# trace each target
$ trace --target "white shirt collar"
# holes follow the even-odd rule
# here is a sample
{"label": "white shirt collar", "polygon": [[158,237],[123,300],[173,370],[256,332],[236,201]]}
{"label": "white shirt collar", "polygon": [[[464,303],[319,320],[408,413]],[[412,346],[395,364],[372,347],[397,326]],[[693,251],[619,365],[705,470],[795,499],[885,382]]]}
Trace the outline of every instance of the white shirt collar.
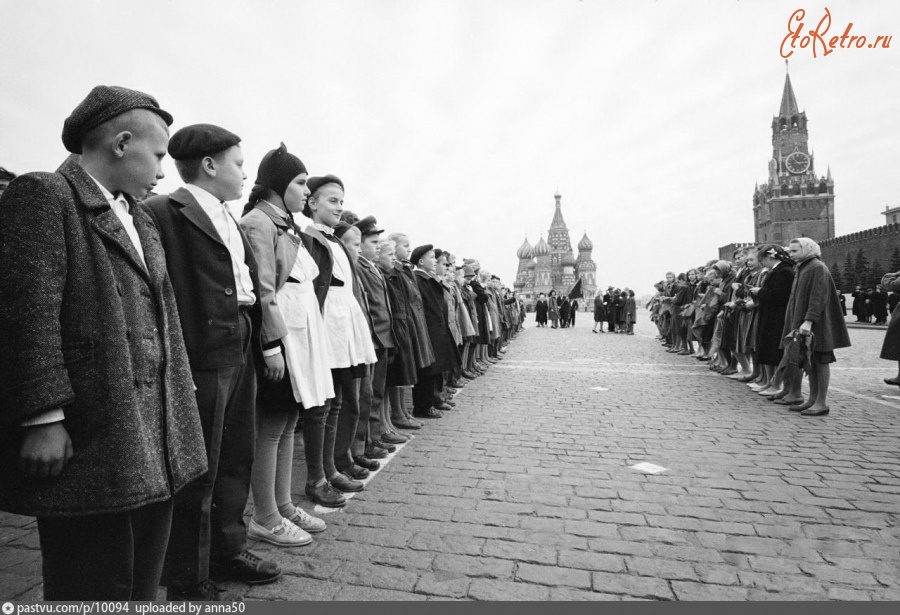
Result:
{"label": "white shirt collar", "polygon": [[328,235],[333,235],[334,231],[333,228],[323,224],[315,222],[313,221],[312,226],[319,231]]}
{"label": "white shirt collar", "polygon": [[184,186],[204,208],[221,207],[226,205],[216,197],[206,190],[198,186],[189,183]]}

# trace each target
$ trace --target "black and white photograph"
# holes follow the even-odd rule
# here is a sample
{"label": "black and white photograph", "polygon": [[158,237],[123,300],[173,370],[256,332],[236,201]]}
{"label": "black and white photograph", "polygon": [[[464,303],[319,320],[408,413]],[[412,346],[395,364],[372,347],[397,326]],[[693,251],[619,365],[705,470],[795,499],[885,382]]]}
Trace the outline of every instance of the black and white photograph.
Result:
{"label": "black and white photograph", "polygon": [[900,127],[900,4],[858,0],[263,0],[0,0],[0,609],[14,615],[47,601],[81,602],[86,613],[169,612],[253,612],[274,602],[899,601],[900,584]]}

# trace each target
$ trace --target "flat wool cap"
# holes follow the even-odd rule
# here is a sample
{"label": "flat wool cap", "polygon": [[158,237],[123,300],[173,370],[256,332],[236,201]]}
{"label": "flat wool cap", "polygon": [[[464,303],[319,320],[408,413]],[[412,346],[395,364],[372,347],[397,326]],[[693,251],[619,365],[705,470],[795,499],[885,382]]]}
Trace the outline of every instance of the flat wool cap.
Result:
{"label": "flat wool cap", "polygon": [[428,244],[419,246],[414,249],[410,257],[410,262],[414,265],[418,265],[419,260],[428,252],[433,250],[434,248],[432,244]]}
{"label": "flat wool cap", "polygon": [[368,216],[354,223],[354,225],[359,229],[362,236],[382,234],[384,229],[377,228],[377,219],[373,216]]}
{"label": "flat wool cap", "polygon": [[174,119],[169,113],[161,109],[156,99],[146,93],[117,86],[95,86],[83,101],[76,107],[65,121],[62,133],[62,142],[70,153],[81,154],[83,139],[91,130],[124,113],[136,109],[146,109],[161,117],[169,127]]}
{"label": "flat wool cap", "polygon": [[314,195],[322,186],[332,183],[338,184],[343,191],[345,189],[342,181],[337,176],[329,174],[324,176],[318,176],[310,177],[307,181],[307,186],[310,191],[310,195]]}
{"label": "flat wool cap", "polygon": [[175,160],[189,160],[220,152],[240,143],[241,139],[235,134],[223,128],[209,124],[194,124],[180,129],[170,138],[168,146],[168,153]]}

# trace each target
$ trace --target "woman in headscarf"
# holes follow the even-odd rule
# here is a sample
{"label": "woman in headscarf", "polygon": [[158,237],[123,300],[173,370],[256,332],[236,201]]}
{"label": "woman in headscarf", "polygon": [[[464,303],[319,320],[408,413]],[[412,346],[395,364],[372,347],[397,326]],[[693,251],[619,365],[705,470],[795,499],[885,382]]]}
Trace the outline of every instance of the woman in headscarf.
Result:
{"label": "woman in headscarf", "polygon": [[781,334],[784,327],[785,311],[790,297],[794,276],[794,263],[787,251],[776,244],[762,245],[758,252],[760,263],[769,270],[762,284],[749,289],[757,304],[758,320],[756,340],[756,349],[757,361],[762,370],[763,380],[755,387],[760,395],[774,395],[781,389],[782,379],[780,374],[776,375],[775,370],[782,358]]}
{"label": "woman in headscarf", "polygon": [[[830,380],[830,364],[836,361],[834,349],[851,346],[845,322],[842,316],[834,282],[826,265],[820,261],[821,251],[819,245],[810,238],[803,237],[791,240],[789,250],[791,257],[798,265],[785,317],[785,324],[782,334],[782,347],[786,346],[785,338],[795,330],[806,339],[810,352],[809,363],[809,376],[810,392],[808,401],[789,406],[791,411],[799,411],[803,416],[819,416],[828,414],[827,393]],[[789,398],[795,399],[800,397],[798,387],[781,401],[786,406]]]}

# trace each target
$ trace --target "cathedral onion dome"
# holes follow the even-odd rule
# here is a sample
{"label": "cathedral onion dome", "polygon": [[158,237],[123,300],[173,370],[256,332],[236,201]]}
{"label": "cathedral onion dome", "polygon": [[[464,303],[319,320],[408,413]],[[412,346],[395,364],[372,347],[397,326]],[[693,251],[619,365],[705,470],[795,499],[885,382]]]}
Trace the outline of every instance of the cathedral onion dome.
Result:
{"label": "cathedral onion dome", "polygon": [[574,267],[576,264],[576,260],[571,254],[567,254],[561,258],[561,265],[565,267],[566,266],[570,266]]}
{"label": "cathedral onion dome", "polygon": [[542,236],[539,241],[534,247],[533,252],[534,256],[542,256],[549,255],[550,249],[545,241]]}
{"label": "cathedral onion dome", "polygon": [[532,270],[536,268],[536,264],[533,260],[525,265],[525,269],[528,270]]}
{"label": "cathedral onion dome", "polygon": [[593,248],[593,243],[589,239],[585,231],[585,233],[583,237],[578,244],[578,250],[581,252],[590,252]]}
{"label": "cathedral onion dome", "polygon": [[517,252],[517,257],[520,259],[525,259],[532,258],[534,254],[533,248],[529,242],[528,243],[527,236],[522,245]]}

